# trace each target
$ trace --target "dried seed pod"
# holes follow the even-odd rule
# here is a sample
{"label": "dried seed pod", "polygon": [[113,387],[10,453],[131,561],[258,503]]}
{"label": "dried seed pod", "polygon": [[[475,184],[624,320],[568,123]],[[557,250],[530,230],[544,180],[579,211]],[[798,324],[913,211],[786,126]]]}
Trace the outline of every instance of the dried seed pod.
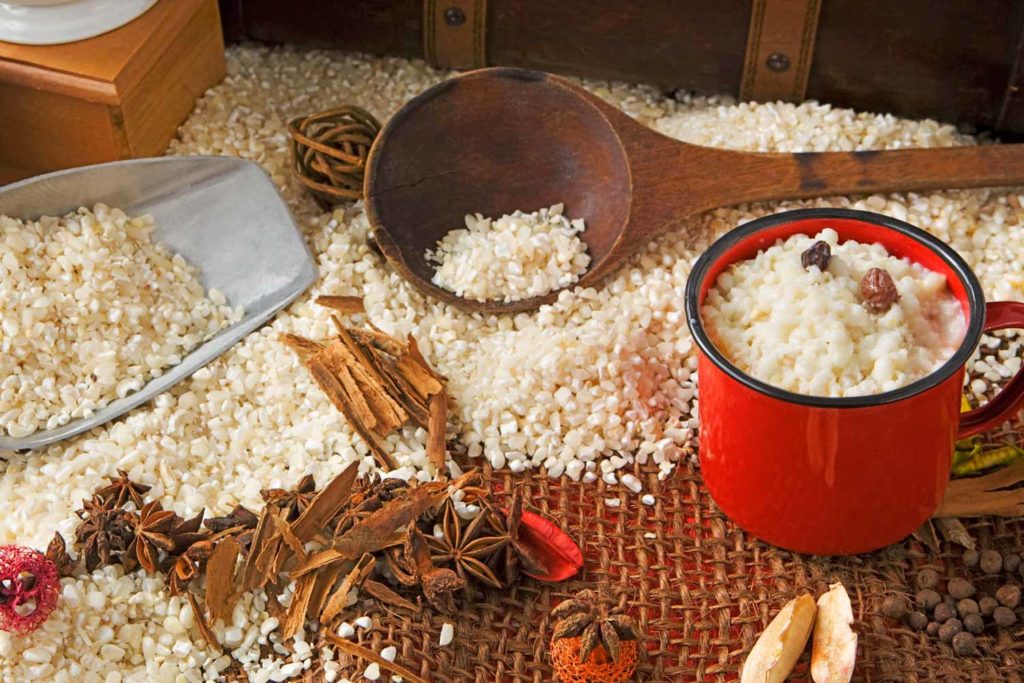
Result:
{"label": "dried seed pod", "polygon": [[782,683],[792,671],[810,636],[817,609],[813,598],[806,594],[788,602],[770,623],[754,645],[744,662],[741,674],[741,683]]}
{"label": "dried seed pod", "polygon": [[1002,556],[998,551],[992,550],[986,550],[981,553],[979,563],[981,570],[987,574],[995,574],[1001,572],[1003,565],[1003,560]]}
{"label": "dried seed pod", "polygon": [[827,242],[819,240],[801,254],[801,263],[804,269],[808,269],[812,266],[816,266],[822,272],[827,270],[831,257],[830,245]]}
{"label": "dried seed pod", "polygon": [[860,284],[860,291],[864,307],[870,312],[878,314],[887,312],[895,302],[899,299],[899,295],[891,275],[885,270],[878,268],[872,268],[863,277]]}
{"label": "dried seed pod", "polygon": [[576,613],[560,622],[553,634],[554,639],[579,636],[593,621],[588,611],[584,613]]}
{"label": "dried seed pod", "polygon": [[599,644],[600,638],[600,621],[591,621],[587,627],[582,632],[580,643],[580,661],[586,661],[593,649]]}
{"label": "dried seed pod", "polygon": [[606,621],[600,621],[600,636],[606,650],[611,656],[613,660],[618,660],[620,653],[620,639],[614,627]]}
{"label": "dried seed pod", "polygon": [[959,656],[970,656],[978,654],[977,643],[974,635],[967,632],[961,632],[954,635],[951,641],[954,652]]}
{"label": "dried seed pod", "polygon": [[995,594],[995,599],[1003,606],[1013,609],[1019,605],[1021,600],[1021,589],[1017,586],[1008,584],[1000,587]]}
{"label": "dried seed pod", "polygon": [[966,579],[958,577],[948,581],[947,592],[955,600],[960,600],[965,598],[972,597],[975,593],[975,587]]}
{"label": "dried seed pod", "polygon": [[857,637],[850,626],[855,622],[848,594],[840,582],[831,586],[829,591],[820,597],[817,603],[818,609],[814,628],[811,667],[812,680],[816,683],[842,683],[851,679],[856,661]]}

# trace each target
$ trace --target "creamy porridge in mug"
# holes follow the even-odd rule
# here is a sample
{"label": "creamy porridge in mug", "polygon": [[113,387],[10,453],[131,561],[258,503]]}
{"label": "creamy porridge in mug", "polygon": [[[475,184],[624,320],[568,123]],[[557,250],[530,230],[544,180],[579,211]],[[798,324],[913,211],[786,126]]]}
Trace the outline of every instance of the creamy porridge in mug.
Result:
{"label": "creamy porridge in mug", "polygon": [[702,306],[702,319],[715,346],[736,366],[754,378],[790,392],[816,396],[839,397],[870,395],[897,389],[932,373],[954,354],[965,334],[966,322],[961,305],[953,295],[944,276],[911,261],[891,256],[883,246],[847,240],[840,245],[837,232],[827,227],[813,237],[801,233],[779,241],[751,259],[732,264],[717,277]]}

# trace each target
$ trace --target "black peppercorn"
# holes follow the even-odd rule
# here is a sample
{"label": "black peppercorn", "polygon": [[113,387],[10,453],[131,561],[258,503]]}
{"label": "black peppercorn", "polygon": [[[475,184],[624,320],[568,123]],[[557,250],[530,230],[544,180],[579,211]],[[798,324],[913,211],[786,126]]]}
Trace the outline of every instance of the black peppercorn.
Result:
{"label": "black peppercorn", "polygon": [[1021,596],[1021,589],[1017,586],[1008,584],[1000,587],[995,594],[995,599],[1002,605],[1011,609],[1015,608],[1020,604]]}
{"label": "black peppercorn", "polygon": [[954,600],[959,600],[973,596],[975,592],[974,586],[966,579],[958,577],[950,580],[947,587],[948,593]]}
{"label": "black peppercorn", "polygon": [[944,623],[956,617],[956,610],[944,602],[935,607],[933,615],[934,619],[940,623]]}
{"label": "black peppercorn", "polygon": [[907,609],[906,602],[901,596],[892,595],[885,598],[882,604],[882,613],[887,617],[894,620],[901,620],[905,614]]}
{"label": "black peppercorn", "polygon": [[951,640],[954,652],[959,656],[969,656],[978,654],[975,636],[970,633],[965,632],[961,632],[954,635]]}
{"label": "black peppercorn", "polygon": [[917,587],[920,589],[934,589],[938,584],[939,577],[937,572],[933,569],[926,568],[921,570],[917,573],[916,580]]}
{"label": "black peppercorn", "polygon": [[1003,564],[1003,559],[1000,553],[994,550],[986,550],[981,553],[979,563],[981,570],[987,574],[995,574],[1001,571]]}
{"label": "black peppercorn", "polygon": [[958,619],[951,619],[942,624],[939,630],[939,637],[942,642],[950,643],[956,634],[963,632],[963,627],[962,622]]}
{"label": "black peppercorn", "polygon": [[965,630],[973,634],[977,635],[982,633],[984,629],[984,618],[979,614],[968,614],[962,621]]}
{"label": "black peppercorn", "polygon": [[929,621],[926,615],[923,612],[915,611],[908,614],[907,620],[908,626],[915,631],[921,631],[925,629]]}
{"label": "black peppercorn", "polygon": [[978,603],[974,600],[970,598],[961,599],[957,604],[957,612],[961,619],[970,614],[978,614],[980,611]]}
{"label": "black peppercorn", "polygon": [[993,613],[993,619],[997,626],[1003,628],[1007,628],[1013,625],[1017,620],[1013,610],[1005,606],[998,606]]}
{"label": "black peppercorn", "polygon": [[930,611],[942,601],[941,596],[935,591],[931,589],[923,589],[916,594],[915,599],[918,606],[926,611]]}

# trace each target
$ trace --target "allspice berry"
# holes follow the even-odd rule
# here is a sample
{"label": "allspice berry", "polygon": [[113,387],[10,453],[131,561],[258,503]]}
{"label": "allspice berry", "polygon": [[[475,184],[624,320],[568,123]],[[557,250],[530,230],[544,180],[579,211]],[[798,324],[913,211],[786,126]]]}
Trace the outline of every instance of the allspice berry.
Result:
{"label": "allspice berry", "polygon": [[922,609],[929,612],[935,608],[942,600],[941,596],[934,590],[930,589],[922,589],[915,595],[916,604]]}
{"label": "allspice berry", "polygon": [[908,626],[913,630],[919,632],[925,629],[929,621],[926,615],[922,612],[918,611],[913,611],[907,617]]}
{"label": "allspice berry", "polygon": [[882,613],[887,617],[894,620],[901,620],[904,616],[907,610],[906,602],[902,596],[893,595],[885,598],[882,604]]}
{"label": "allspice berry", "polygon": [[933,615],[936,622],[944,623],[956,617],[956,610],[944,602],[936,606]]}
{"label": "allspice berry", "polygon": [[1016,623],[1016,616],[1013,611],[1013,610],[1005,606],[998,606],[993,613],[993,619],[997,626],[1001,628],[1007,628]]}
{"label": "allspice berry", "polygon": [[955,653],[959,656],[969,656],[978,654],[975,636],[967,632],[961,632],[954,635],[951,640],[952,646]]}
{"label": "allspice berry", "polygon": [[1000,553],[994,550],[984,550],[980,556],[979,563],[981,570],[987,574],[995,574],[1001,571],[1003,564],[1003,559]]}
{"label": "allspice berry", "polygon": [[916,584],[919,589],[934,589],[938,584],[939,579],[938,574],[934,569],[925,568],[919,571],[916,576]]}
{"label": "allspice berry", "polygon": [[926,628],[926,633],[930,636],[935,638],[938,634],[939,630],[941,626],[938,622],[933,621],[929,622]]}
{"label": "allspice berry", "polygon": [[966,579],[957,577],[949,580],[947,589],[949,594],[954,600],[959,600],[973,596],[975,592],[974,586]]}
{"label": "allspice berry", "polygon": [[939,637],[942,642],[950,643],[957,634],[963,632],[963,627],[962,622],[958,619],[951,619],[942,624],[939,630]]}
{"label": "allspice berry", "polygon": [[1012,572],[1016,571],[1020,568],[1022,561],[1021,555],[1014,553],[1006,555],[1003,559],[1003,569],[1007,572]]}
{"label": "allspice berry", "polygon": [[968,614],[962,621],[964,628],[967,632],[977,635],[982,633],[984,629],[984,618],[979,614]]}
{"label": "allspice berry", "polygon": [[984,616],[992,616],[993,612],[999,605],[998,601],[994,598],[990,596],[980,597],[979,604],[980,613]]}
{"label": "allspice berry", "polygon": [[1000,587],[995,594],[995,599],[1002,605],[1008,608],[1013,609],[1019,605],[1021,600],[1021,589],[1017,586],[1008,584]]}
{"label": "allspice berry", "polygon": [[974,600],[970,598],[961,599],[957,604],[957,612],[961,619],[971,614],[978,614],[980,610],[978,603]]}
{"label": "allspice berry", "polygon": [[980,553],[976,550],[972,549],[964,550],[963,557],[963,562],[965,567],[969,568],[973,568],[978,565]]}

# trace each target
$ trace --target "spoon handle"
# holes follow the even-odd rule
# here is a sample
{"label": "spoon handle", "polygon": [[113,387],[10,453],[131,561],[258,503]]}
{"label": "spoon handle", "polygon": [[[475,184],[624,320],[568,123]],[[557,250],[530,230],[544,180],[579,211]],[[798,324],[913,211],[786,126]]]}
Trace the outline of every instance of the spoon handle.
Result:
{"label": "spoon handle", "polygon": [[727,177],[718,176],[719,186],[725,180],[730,187],[729,202],[798,198],[897,191],[1024,185],[1024,144],[832,153],[752,154],[724,152],[722,160],[733,169]]}

